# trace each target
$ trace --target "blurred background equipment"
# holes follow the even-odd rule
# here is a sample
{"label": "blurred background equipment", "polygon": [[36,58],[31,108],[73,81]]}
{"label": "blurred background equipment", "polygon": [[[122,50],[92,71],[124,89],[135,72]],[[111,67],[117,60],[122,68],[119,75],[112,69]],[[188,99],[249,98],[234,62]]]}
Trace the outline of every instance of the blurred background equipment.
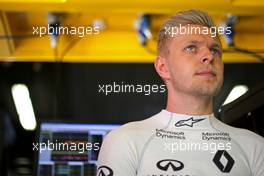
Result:
{"label": "blurred background equipment", "polygon": [[221,113],[220,119],[224,122],[232,126],[243,128],[250,130],[264,137],[264,130],[263,126],[264,122],[264,82],[262,82],[257,85],[250,90],[234,101],[221,107]]}
{"label": "blurred background equipment", "polygon": [[12,158],[9,157],[9,152],[11,152],[9,148],[14,145],[16,137],[15,130],[10,117],[9,116],[7,111],[5,110],[4,105],[1,104],[0,111],[0,174],[3,175],[7,175],[7,174],[9,170],[8,165],[9,167],[10,162],[12,162]]}
{"label": "blurred background equipment", "polygon": [[223,59],[226,63],[243,62],[263,62],[263,54],[264,46],[262,42],[264,39],[264,14],[263,10],[264,4],[261,0],[256,0],[248,2],[241,0],[224,1],[218,0],[213,2],[208,0],[204,1],[203,0],[180,2],[176,2],[172,0],[162,1],[127,1],[122,3],[114,0],[108,1],[104,0],[99,2],[83,0],[41,0],[36,2],[29,0],[0,0],[0,60],[5,61],[13,61],[54,62],[58,61],[69,62],[105,62],[148,63],[152,62],[156,52],[157,33],[162,23],[172,14],[179,11],[196,8],[207,11],[213,18],[217,26],[222,26],[231,27],[232,33],[221,36],[224,52]]}
{"label": "blurred background equipment", "polygon": [[109,131],[115,129],[121,125],[103,125],[74,123],[50,122],[44,122],[40,124],[40,128],[38,136],[39,140],[38,146],[35,142],[35,150],[38,156],[38,159],[36,163],[37,167],[37,176],[60,175],[77,175],[81,176],[92,175],[96,175],[96,167],[99,150],[103,140],[103,138]]}

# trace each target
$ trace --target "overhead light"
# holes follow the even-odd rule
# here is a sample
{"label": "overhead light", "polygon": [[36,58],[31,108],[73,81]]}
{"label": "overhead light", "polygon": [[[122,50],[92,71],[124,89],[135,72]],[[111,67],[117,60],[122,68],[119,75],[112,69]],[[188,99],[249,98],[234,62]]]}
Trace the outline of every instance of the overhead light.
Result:
{"label": "overhead light", "polygon": [[248,91],[248,87],[245,85],[238,85],[234,87],[231,91],[223,104],[224,105],[229,103],[235,100],[240,97],[240,96],[244,94]]}
{"label": "overhead light", "polygon": [[92,24],[93,28],[97,28],[98,30],[102,30],[106,28],[106,26],[105,21],[104,21],[100,19],[95,19],[97,20],[94,20]]}
{"label": "overhead light", "polygon": [[147,14],[141,14],[138,20],[136,21],[135,26],[137,30],[139,38],[140,44],[144,46],[146,46],[148,40],[152,38],[152,35],[150,29],[151,16]]}
{"label": "overhead light", "polygon": [[229,47],[235,47],[234,38],[236,33],[235,29],[235,25],[236,25],[239,19],[239,17],[231,14],[227,14],[227,20],[222,22],[221,22],[220,26],[224,27],[225,29],[230,28],[231,33],[227,33],[227,31],[225,31],[223,36],[224,38],[224,39]]}
{"label": "overhead light", "polygon": [[50,36],[50,44],[53,49],[57,47],[58,43],[59,29],[62,22],[62,15],[58,13],[54,13],[50,12],[48,14],[48,33]]}
{"label": "overhead light", "polygon": [[27,86],[23,84],[14,84],[11,89],[13,98],[15,105],[19,118],[19,120],[23,128],[27,130],[34,130],[36,127],[36,120],[33,109],[32,104]]}

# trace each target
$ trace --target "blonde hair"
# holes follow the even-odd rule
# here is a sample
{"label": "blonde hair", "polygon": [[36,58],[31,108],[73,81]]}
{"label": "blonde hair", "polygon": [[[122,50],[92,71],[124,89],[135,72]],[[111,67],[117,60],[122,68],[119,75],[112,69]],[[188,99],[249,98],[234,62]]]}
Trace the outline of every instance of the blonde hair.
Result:
{"label": "blonde hair", "polygon": [[176,14],[170,17],[161,27],[159,31],[158,38],[157,47],[158,55],[165,55],[169,53],[169,51],[167,47],[168,40],[171,38],[169,34],[168,36],[166,33],[166,28],[183,26],[188,25],[199,25],[204,26],[209,28],[214,27],[215,27],[215,25],[212,19],[208,14],[208,13],[198,10],[189,10],[187,11],[183,11]]}

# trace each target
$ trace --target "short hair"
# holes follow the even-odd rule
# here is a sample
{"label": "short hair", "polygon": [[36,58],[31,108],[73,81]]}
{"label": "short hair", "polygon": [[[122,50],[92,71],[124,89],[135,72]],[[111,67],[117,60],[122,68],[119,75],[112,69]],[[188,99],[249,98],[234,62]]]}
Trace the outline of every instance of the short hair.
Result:
{"label": "short hair", "polygon": [[[208,15],[208,13],[198,10],[196,10],[192,9],[192,10],[183,11],[179,12],[172,16],[167,20],[165,22],[161,27],[158,34],[158,38],[157,47],[158,55],[162,54],[169,53],[169,51],[167,47],[167,44],[170,38],[171,38],[170,35],[166,34],[166,28],[172,27],[176,27],[188,25],[199,25],[209,27],[207,28],[215,27],[215,25],[211,17],[211,16]],[[219,37],[217,34],[217,38],[219,39]]]}

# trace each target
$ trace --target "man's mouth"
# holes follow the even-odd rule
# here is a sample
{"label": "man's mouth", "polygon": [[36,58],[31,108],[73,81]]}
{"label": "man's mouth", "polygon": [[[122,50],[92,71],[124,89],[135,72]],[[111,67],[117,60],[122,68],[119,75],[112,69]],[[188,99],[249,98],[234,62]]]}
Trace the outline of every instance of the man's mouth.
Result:
{"label": "man's mouth", "polygon": [[211,70],[203,70],[205,71],[200,71],[195,73],[195,75],[202,76],[216,76],[216,72],[215,72]]}

